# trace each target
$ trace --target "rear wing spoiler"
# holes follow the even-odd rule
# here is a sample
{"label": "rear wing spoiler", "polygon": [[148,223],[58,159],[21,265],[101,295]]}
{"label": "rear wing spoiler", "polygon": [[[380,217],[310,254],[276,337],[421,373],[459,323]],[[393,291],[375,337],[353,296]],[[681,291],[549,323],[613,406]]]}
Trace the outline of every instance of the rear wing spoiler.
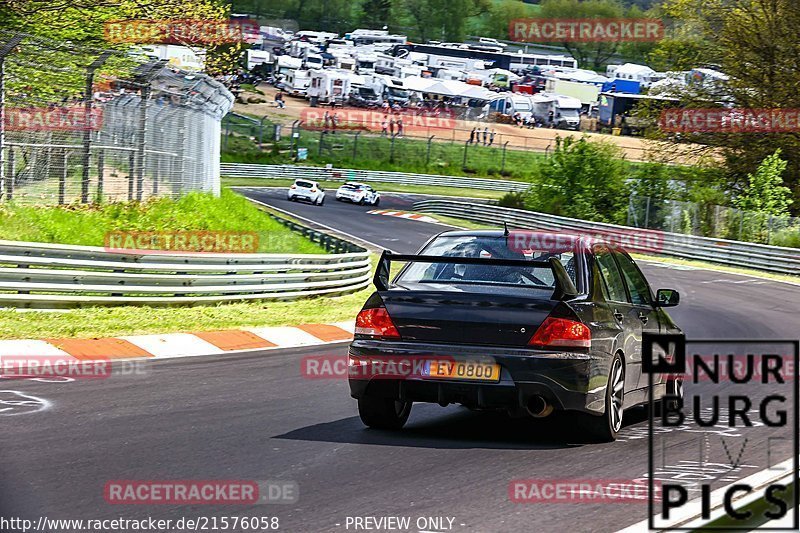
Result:
{"label": "rear wing spoiler", "polygon": [[545,261],[510,259],[480,258],[466,257],[395,254],[385,249],[381,255],[372,282],[379,291],[387,291],[390,287],[390,270],[391,262],[408,262],[443,264],[451,264],[526,267],[548,268],[553,272],[555,283],[555,288],[551,300],[565,300],[578,295],[578,291],[569,276],[564,266],[558,258],[552,257]]}

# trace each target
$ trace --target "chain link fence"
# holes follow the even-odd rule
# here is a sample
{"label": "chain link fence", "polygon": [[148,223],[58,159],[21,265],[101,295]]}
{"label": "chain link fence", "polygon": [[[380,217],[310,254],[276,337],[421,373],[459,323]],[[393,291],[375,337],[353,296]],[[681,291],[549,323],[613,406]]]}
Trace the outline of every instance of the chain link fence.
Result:
{"label": "chain link fence", "polygon": [[0,31],[0,200],[45,205],[145,199],[156,196],[179,196],[190,191],[219,192],[220,121],[233,106],[233,95],[220,83],[202,74],[182,72],[161,61],[112,50],[92,49],[24,34]]}
{"label": "chain link fence", "polygon": [[661,230],[674,233],[791,247],[800,247],[800,218],[788,216],[775,216],[763,213],[716,205],[704,205],[683,201],[655,199],[639,196],[631,196],[628,213],[628,225],[636,227]]}

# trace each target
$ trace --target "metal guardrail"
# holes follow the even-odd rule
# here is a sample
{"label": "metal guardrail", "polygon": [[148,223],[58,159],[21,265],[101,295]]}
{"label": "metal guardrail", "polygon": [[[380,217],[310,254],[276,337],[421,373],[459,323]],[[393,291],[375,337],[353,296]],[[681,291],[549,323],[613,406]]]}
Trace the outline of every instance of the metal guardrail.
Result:
{"label": "metal guardrail", "polygon": [[221,163],[220,172],[222,176],[252,178],[277,179],[294,179],[303,178],[312,180],[380,182],[416,185],[433,185],[438,186],[521,192],[529,189],[530,183],[513,181],[438,175],[402,173],[398,172],[301,166],[289,165],[276,165],[233,163]]}
{"label": "metal guardrail", "polygon": [[450,200],[426,200],[414,203],[414,211],[450,216],[491,225],[502,225],[503,221],[511,227],[582,233],[595,233],[601,236],[646,233],[655,244],[652,254],[703,261],[730,266],[735,266],[776,273],[795,275],[800,274],[800,249],[771,246],[737,241],[710,238],[594,222],[529,211]]}
{"label": "metal guardrail", "polygon": [[311,296],[344,294],[369,286],[371,267],[369,252],[356,245],[270,214],[274,218],[318,243],[333,254],[224,254],[122,253],[99,247],[62,245],[30,242],[0,241],[0,307],[45,308],[49,309],[90,306],[146,305],[150,306],[199,305],[261,299],[284,300]]}

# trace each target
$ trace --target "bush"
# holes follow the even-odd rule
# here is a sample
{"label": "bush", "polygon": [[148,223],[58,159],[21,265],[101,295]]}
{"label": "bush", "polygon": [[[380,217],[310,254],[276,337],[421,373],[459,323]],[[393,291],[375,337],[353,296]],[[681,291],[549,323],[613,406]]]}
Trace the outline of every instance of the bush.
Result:
{"label": "bush", "polygon": [[519,209],[525,209],[525,194],[518,192],[509,192],[499,199],[498,204],[499,206],[503,207]]}
{"label": "bush", "polygon": [[541,167],[539,183],[530,189],[525,198],[525,204],[528,209],[565,216],[603,222],[618,223],[625,223],[629,191],[626,181],[626,167],[618,147],[604,142],[590,142],[585,137],[578,140],[557,138],[554,152]]}

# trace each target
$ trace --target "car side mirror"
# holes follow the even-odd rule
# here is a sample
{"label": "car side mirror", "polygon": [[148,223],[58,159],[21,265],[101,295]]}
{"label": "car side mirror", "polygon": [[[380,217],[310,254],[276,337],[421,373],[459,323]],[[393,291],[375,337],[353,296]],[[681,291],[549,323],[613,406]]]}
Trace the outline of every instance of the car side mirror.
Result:
{"label": "car side mirror", "polygon": [[673,307],[678,305],[680,301],[680,297],[678,291],[671,289],[658,289],[656,296],[656,307]]}

